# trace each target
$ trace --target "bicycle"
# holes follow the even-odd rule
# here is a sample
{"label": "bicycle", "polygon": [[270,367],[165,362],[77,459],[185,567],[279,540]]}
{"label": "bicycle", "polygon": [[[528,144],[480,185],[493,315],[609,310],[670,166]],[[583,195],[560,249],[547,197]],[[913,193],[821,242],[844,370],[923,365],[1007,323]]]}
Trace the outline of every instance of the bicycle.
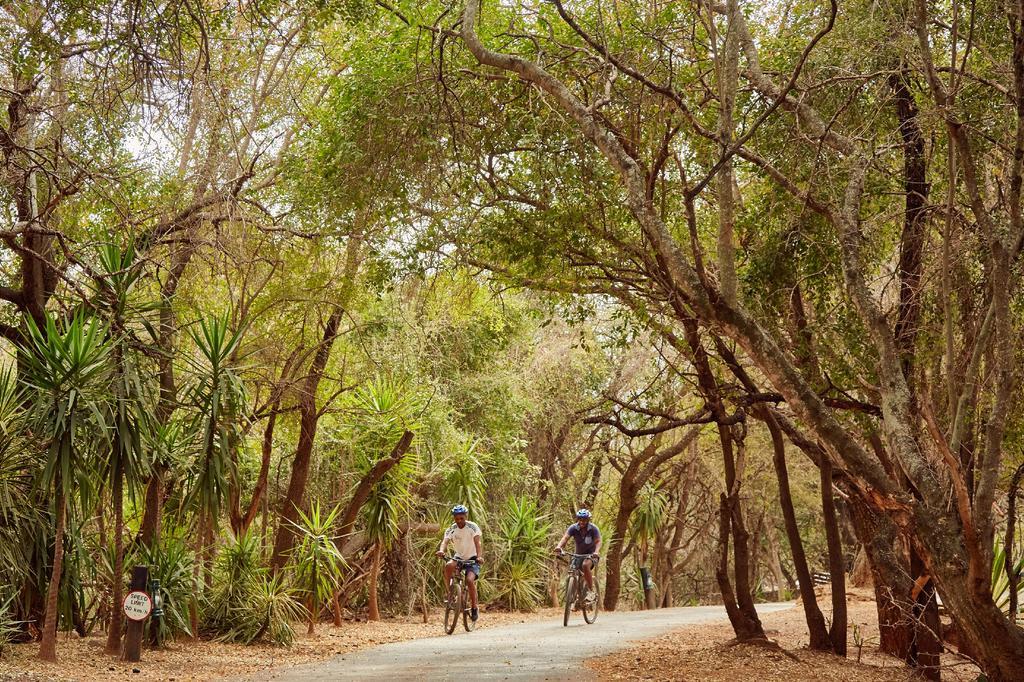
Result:
{"label": "bicycle", "polygon": [[[585,579],[580,565],[583,559],[591,558],[592,554],[576,554],[564,553],[557,556],[569,565],[569,571],[566,577],[565,598],[565,606],[563,622],[563,626],[568,626],[569,618],[574,606],[582,613],[585,621],[588,625],[596,622],[599,606],[599,585],[595,575],[593,582],[594,597],[592,601],[587,599]],[[581,561],[573,561],[580,558]]]}
{"label": "bicycle", "polygon": [[474,556],[465,560],[454,557],[441,557],[445,561],[454,561],[456,565],[456,571],[449,581],[445,606],[444,629],[446,634],[452,634],[457,626],[459,612],[461,612],[464,627],[467,632],[472,632],[476,626],[476,621],[472,620],[471,607],[468,601],[466,582],[466,575],[467,566],[476,562],[478,558]]}

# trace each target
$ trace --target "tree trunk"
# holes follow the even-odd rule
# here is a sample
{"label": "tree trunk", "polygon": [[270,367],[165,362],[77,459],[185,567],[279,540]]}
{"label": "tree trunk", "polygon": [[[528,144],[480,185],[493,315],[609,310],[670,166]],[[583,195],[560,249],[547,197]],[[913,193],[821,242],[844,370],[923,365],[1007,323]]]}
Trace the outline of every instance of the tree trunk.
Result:
{"label": "tree trunk", "polygon": [[272,407],[264,433],[262,443],[260,470],[258,476],[247,511],[241,519],[236,533],[243,533],[250,528],[261,507],[262,499],[268,484],[269,472],[273,447],[273,438],[276,422],[278,405],[275,403]]}
{"label": "tree trunk", "polygon": [[[123,506],[123,474],[119,465],[115,465],[116,471],[113,478],[111,489],[111,502],[114,512],[114,549],[115,553],[114,562],[114,574],[112,578],[111,614],[105,651],[111,655],[119,655],[121,647],[121,632],[123,625],[123,576],[124,546],[123,539],[124,529]],[[115,436],[114,452],[119,452],[119,445]]]}
{"label": "tree trunk", "polygon": [[773,462],[778,483],[780,504],[783,514],[785,529],[801,596],[801,602],[809,632],[811,649],[825,651],[832,650],[832,644],[823,615],[817,603],[811,573],[808,566],[792,499],[785,453],[785,442],[780,428],[773,416],[766,410],[759,410],[758,415],[768,427],[773,446]]}
{"label": "tree trunk", "polygon": [[841,541],[833,497],[832,484],[832,464],[827,456],[822,456],[819,465],[822,506],[830,569],[832,602],[832,623],[829,634],[834,653],[845,657],[847,652],[847,620],[845,570]]}
{"label": "tree trunk", "polygon": [[912,586],[908,549],[891,518],[872,509],[856,496],[850,496],[851,509],[854,526],[865,553],[872,576],[880,634],[879,647],[881,651],[901,659],[913,666],[911,649],[916,635],[910,600]]}
{"label": "tree trunk", "polygon": [[59,478],[56,484],[55,507],[55,529],[54,548],[52,568],[46,598],[46,608],[40,647],[38,657],[42,660],[53,662],[57,661],[56,648],[57,628],[59,615],[58,610],[58,600],[63,567],[64,545],[63,539],[66,519],[66,501]]}
{"label": "tree trunk", "polygon": [[620,479],[619,492],[619,508],[617,513],[613,531],[607,545],[606,556],[604,608],[607,612],[616,610],[621,588],[621,571],[625,539],[628,532],[629,518],[637,506],[636,493],[636,484],[633,478],[636,471],[632,468],[627,468]]}
{"label": "tree trunk", "polygon": [[380,615],[378,601],[378,587],[381,557],[381,545],[378,541],[375,545],[372,551],[371,569],[368,578],[368,620],[373,621],[380,621]]}
{"label": "tree trunk", "polygon": [[321,342],[314,356],[299,400],[300,432],[292,465],[291,477],[286,497],[280,511],[280,520],[271,561],[271,570],[276,573],[282,569],[293,546],[295,538],[293,524],[298,521],[299,510],[304,508],[305,492],[318,423],[320,415],[316,403],[316,394],[337,335],[342,313],[341,308],[335,308],[325,326]]}

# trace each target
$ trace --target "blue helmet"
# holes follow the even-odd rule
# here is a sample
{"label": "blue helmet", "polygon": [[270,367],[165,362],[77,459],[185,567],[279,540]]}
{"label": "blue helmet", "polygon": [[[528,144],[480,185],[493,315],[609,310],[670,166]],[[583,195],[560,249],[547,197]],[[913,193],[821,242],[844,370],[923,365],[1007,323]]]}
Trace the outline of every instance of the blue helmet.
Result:
{"label": "blue helmet", "polygon": [[457,504],[451,510],[452,515],[460,514],[468,514],[468,509],[465,505]]}
{"label": "blue helmet", "polygon": [[584,518],[589,519],[592,515],[589,510],[585,508],[580,508],[576,513],[576,518]]}

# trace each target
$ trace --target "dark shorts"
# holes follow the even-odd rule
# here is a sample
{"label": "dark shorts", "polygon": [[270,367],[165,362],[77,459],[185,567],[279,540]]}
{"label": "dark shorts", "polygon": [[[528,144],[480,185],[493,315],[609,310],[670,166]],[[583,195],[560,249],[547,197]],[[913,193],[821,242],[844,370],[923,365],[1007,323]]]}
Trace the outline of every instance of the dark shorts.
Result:
{"label": "dark shorts", "polygon": [[596,568],[600,558],[595,558],[588,556],[577,556],[572,558],[572,565],[577,568],[581,568],[584,561],[588,559],[592,562],[592,568]]}
{"label": "dark shorts", "polygon": [[472,572],[477,579],[480,574],[481,568],[480,564],[476,562],[457,564],[463,570],[467,572]]}

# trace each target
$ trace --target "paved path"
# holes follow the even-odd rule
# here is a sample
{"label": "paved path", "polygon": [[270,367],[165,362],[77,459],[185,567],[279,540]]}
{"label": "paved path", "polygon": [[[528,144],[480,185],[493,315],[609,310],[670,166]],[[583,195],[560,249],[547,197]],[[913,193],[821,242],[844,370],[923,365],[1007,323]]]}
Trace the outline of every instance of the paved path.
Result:
{"label": "paved path", "polygon": [[[480,629],[468,634],[461,627],[452,635],[393,643],[348,654],[321,663],[299,666],[264,679],[293,682],[348,680],[415,680],[419,682],[438,680],[455,680],[467,682],[478,679],[503,680],[568,680],[594,678],[580,670],[581,661],[626,648],[634,641],[658,636],[684,625],[727,620],[723,608],[707,606],[611,613],[601,612],[595,625],[586,625],[579,614],[575,614],[568,627],[562,627],[561,618]],[[792,607],[792,603],[758,605],[761,614]]]}

